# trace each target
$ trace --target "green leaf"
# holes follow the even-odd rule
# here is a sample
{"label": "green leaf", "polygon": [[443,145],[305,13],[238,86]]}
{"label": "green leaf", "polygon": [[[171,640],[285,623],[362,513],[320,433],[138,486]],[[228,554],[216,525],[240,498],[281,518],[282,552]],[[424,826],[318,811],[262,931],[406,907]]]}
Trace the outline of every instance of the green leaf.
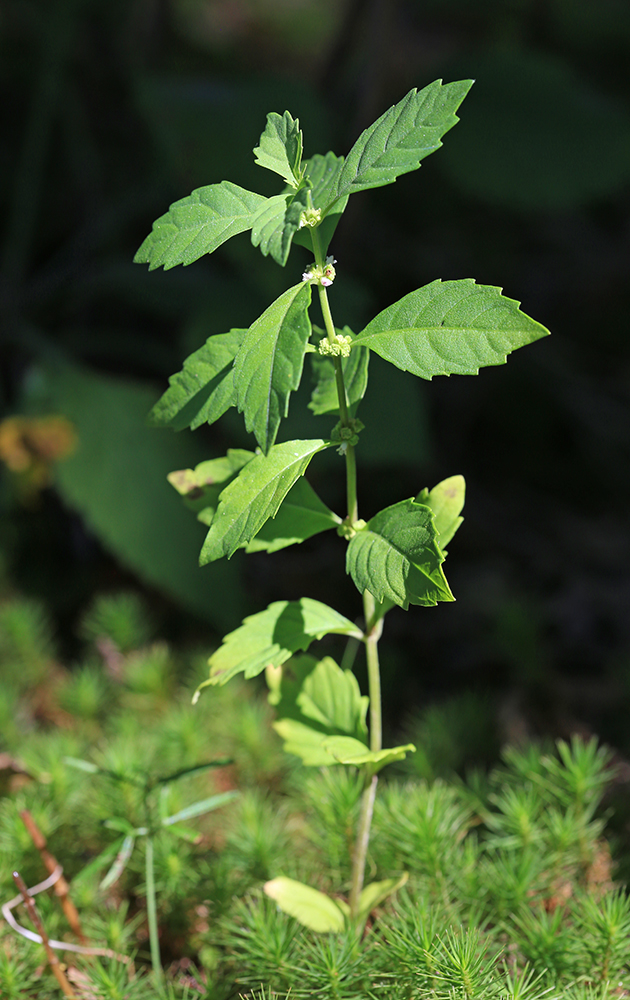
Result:
{"label": "green leaf", "polygon": [[357,342],[366,346],[401,369],[430,380],[434,375],[475,374],[484,366],[503,364],[510,352],[547,335],[549,331],[520,311],[518,302],[503,296],[499,287],[476,285],[473,279],[444,282],[437,280],[409,294],[377,315],[357,338]]}
{"label": "green leaf", "polygon": [[246,464],[254,458],[254,452],[242,449],[229,449],[225,457],[205,461],[196,466],[194,470],[189,469],[179,470],[169,473],[167,479],[176,490],[183,496],[187,507],[194,512],[202,523],[210,526],[217,508],[220,494]]}
{"label": "green leaf", "polygon": [[434,524],[437,534],[437,543],[445,555],[445,546],[449,543],[464,519],[460,515],[465,499],[465,481],[463,476],[457,475],[445,480],[436,485],[430,492],[426,489],[422,490],[415,499],[415,502],[430,507],[434,517]]}
{"label": "green leaf", "polygon": [[355,192],[392,183],[400,175],[418,168],[421,160],[442,146],[441,137],[457,123],[456,111],[472,85],[472,79],[443,85],[439,79],[418,93],[416,89],[411,90],[398,104],[392,107],[362,133],[352,148],[329,188],[327,210],[339,198]]}
{"label": "green leaf", "polygon": [[271,255],[282,267],[286,264],[294,235],[299,228],[302,213],[307,206],[308,191],[304,189],[294,195],[281,194],[270,198],[255,218],[252,227],[251,241],[254,246],[259,246],[264,256]]}
{"label": "green leaf", "polygon": [[189,427],[194,430],[204,423],[213,424],[232,406],[237,405],[233,383],[232,364],[247,331],[243,329],[233,329],[228,333],[211,336],[202,347],[187,358],[181,371],[169,378],[169,388],[150,411],[149,422],[155,426],[167,426],[176,431]]}
{"label": "green leaf", "polygon": [[275,900],[282,911],[294,917],[302,925],[314,931],[322,933],[337,933],[344,929],[349,908],[340,901],[335,901],[325,894],[309,886],[284,876],[280,876],[265,883],[264,890],[269,897]]}
{"label": "green leaf", "polygon": [[[339,408],[336,382],[335,367],[332,360],[317,353],[310,356],[315,386],[308,406],[315,415],[319,415],[338,412]],[[354,414],[356,406],[365,394],[368,378],[369,350],[359,346],[351,350],[350,354],[342,359],[342,367],[349,406]],[[337,334],[354,338],[352,331],[347,326],[336,330]]]}
{"label": "green leaf", "polygon": [[286,110],[282,116],[274,112],[268,113],[266,126],[260,137],[260,145],[253,150],[256,164],[280,175],[290,185],[295,188],[299,185],[301,178],[300,166],[302,157],[303,139],[298,119],[294,119]]}
{"label": "green leaf", "polygon": [[234,790],[230,790],[225,792],[217,794],[205,799],[192,804],[177,813],[162,819],[162,826],[169,827],[180,822],[205,814],[218,808],[237,797],[240,793]]}
{"label": "green leaf", "polygon": [[259,532],[246,546],[246,552],[264,551],[271,553],[291,545],[300,543],[316,534],[340,524],[342,519],[331,511],[320,499],[304,477],[298,479],[283,501],[275,517],[267,521]]}
{"label": "green leaf", "polygon": [[201,565],[226,556],[230,558],[238,548],[255,537],[268,519],[275,516],[282,502],[298,478],[304,474],[311,460],[316,453],[332,445],[321,439],[284,442],[271,448],[268,455],[258,454],[242,468],[239,474],[221,493],[218,506],[202,548],[200,559]]}
{"label": "green leaf", "polygon": [[250,229],[254,220],[267,199],[263,196],[247,190],[227,181],[197,189],[188,196],[171,205],[168,212],[153,223],[153,230],[144,241],[134,257],[135,263],[149,263],[149,271],[162,266],[167,270],[179,264],[189,265],[204,255],[211,253],[233,236]]}
{"label": "green leaf", "polygon": [[279,666],[299,650],[305,651],[313,641],[331,633],[340,634],[362,638],[362,634],[353,623],[326,605],[307,597],[293,602],[286,601],[274,602],[264,611],[246,618],[240,627],[225,637],[222,646],[209,658],[210,676],[196,691],[195,700],[202,688],[209,684],[223,684],[242,671],[247,679],[256,676],[268,666]]}
{"label": "green leaf", "polygon": [[305,351],[311,331],[308,309],[311,299],[311,286],[305,281],[286,290],[249,328],[234,362],[234,383],[239,411],[244,413],[247,431],[253,431],[262,450],[267,453],[275,440],[281,419],[287,415],[290,392],[298,388],[302,374]]}
{"label": "green leaf", "polygon": [[391,763],[403,760],[407,753],[415,752],[416,748],[413,744],[403,745],[393,748],[371,751],[365,744],[351,737],[343,736],[332,736],[325,739],[322,745],[324,750],[330,753],[338,763],[358,767],[369,764],[368,771],[372,776]]}
{"label": "green leaf", "polygon": [[393,878],[371,883],[363,888],[360,894],[359,899],[358,918],[360,922],[364,922],[374,908],[400,888],[405,885],[408,880],[408,873],[404,872],[402,876],[397,879]]}
{"label": "green leaf", "polygon": [[351,671],[340,669],[332,658],[326,657],[319,661],[310,656],[293,657],[285,666],[267,669],[267,680],[270,687],[269,702],[275,706],[279,719],[273,726],[285,742],[284,750],[300,757],[307,766],[324,766],[337,764],[336,759],[322,747],[324,742],[330,735],[349,735],[365,741],[367,734],[365,718],[369,700],[367,696],[361,696],[358,683]]}
{"label": "green leaf", "polygon": [[369,590],[378,602],[388,599],[407,610],[410,603],[433,607],[438,601],[453,601],[453,597],[441,567],[444,557],[437,544],[437,535],[430,509],[409,499],[389,507],[379,513],[367,523],[366,527],[355,534],[347,549],[346,567],[360,592]]}

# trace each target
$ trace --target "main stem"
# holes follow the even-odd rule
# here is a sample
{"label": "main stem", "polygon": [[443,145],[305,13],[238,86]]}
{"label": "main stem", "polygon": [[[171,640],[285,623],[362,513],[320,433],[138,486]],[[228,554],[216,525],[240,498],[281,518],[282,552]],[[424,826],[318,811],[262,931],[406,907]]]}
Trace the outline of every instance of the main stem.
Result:
{"label": "main stem", "polygon": [[[370,711],[370,747],[373,752],[382,750],[382,708],[378,643],[382,629],[382,617],[377,616],[374,597],[367,589],[363,594],[363,603],[365,626],[365,639]],[[352,860],[350,903],[351,919],[358,919],[360,897],[364,883],[366,863],[378,777],[370,774],[366,769],[364,790],[362,795],[360,815]],[[355,448],[347,442],[345,450],[347,495],[347,523],[353,525],[358,519],[358,507]],[[341,358],[337,355],[334,360],[341,428],[350,428],[351,424]],[[319,298],[327,336],[330,343],[335,343],[335,329],[326,288],[318,284]],[[316,264],[323,267],[324,259],[316,228],[311,233]]]}

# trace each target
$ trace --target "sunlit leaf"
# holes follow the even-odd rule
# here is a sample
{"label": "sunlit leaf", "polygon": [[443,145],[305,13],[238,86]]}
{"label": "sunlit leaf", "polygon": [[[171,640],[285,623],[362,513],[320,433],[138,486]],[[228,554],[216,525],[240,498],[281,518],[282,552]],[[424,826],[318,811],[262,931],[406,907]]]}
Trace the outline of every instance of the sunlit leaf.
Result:
{"label": "sunlit leaf", "polygon": [[189,265],[204,255],[211,253],[233,236],[250,229],[256,216],[267,199],[259,194],[247,190],[227,181],[197,189],[188,196],[172,204],[167,213],[153,223],[153,230],[144,241],[134,257],[135,263],[149,263],[149,271],[162,266],[166,270],[180,264]]}
{"label": "sunlit leaf", "polygon": [[268,113],[266,126],[260,137],[259,145],[253,149],[256,164],[261,166],[278,174],[291,186],[296,187],[300,180],[300,167],[303,145],[302,133],[299,127],[299,120],[294,118],[286,110],[282,116],[274,112]]}
{"label": "sunlit leaf", "polygon": [[338,902],[318,890],[290,878],[281,876],[265,883],[264,890],[269,897],[275,900],[282,911],[292,916],[305,927],[320,933],[336,933],[344,930],[348,909],[347,905],[342,909]]}
{"label": "sunlit leaf", "polygon": [[337,198],[359,191],[391,183],[400,175],[418,168],[422,159],[441,147],[441,137],[457,123],[456,111],[474,82],[466,80],[444,85],[439,79],[419,92],[415,88],[363,132],[354,145],[340,168],[336,168],[335,177],[329,188],[327,209],[333,206]]}
{"label": "sunlit leaf", "polygon": [[430,491],[425,489],[420,492],[415,499],[416,503],[427,506],[431,509],[434,517],[434,524],[437,534],[437,542],[441,550],[445,553],[445,548],[456,532],[464,519],[460,515],[465,499],[465,481],[463,476],[457,475],[444,480],[438,484]]}
{"label": "sunlit leaf", "polygon": [[299,385],[302,373],[305,351],[311,331],[308,309],[311,299],[311,289],[308,283],[303,282],[288,289],[252,324],[244,338],[234,364],[234,380],[238,409],[244,413],[247,431],[253,431],[262,450],[267,452],[275,440],[281,420],[288,412],[289,396]]}
{"label": "sunlit leaf", "polygon": [[436,533],[430,509],[410,499],[386,508],[369,521],[364,529],[357,531],[348,546],[346,562],[347,571],[362,594],[367,589],[380,603],[387,598],[405,609],[411,604],[433,606],[439,601],[453,601],[453,597],[441,567],[444,557],[437,544]]}
{"label": "sunlit leaf", "polygon": [[255,537],[268,519],[275,516],[282,502],[298,478],[304,474],[311,460],[316,453],[330,446],[329,442],[317,439],[302,441],[289,441],[272,447],[267,455],[259,454],[245,464],[239,473],[220,494],[219,503],[201,552],[200,560],[202,564],[227,556],[231,557],[241,545],[248,543]]}
{"label": "sunlit leaf", "polygon": [[549,331],[519,310],[519,303],[502,295],[500,287],[477,285],[472,278],[445,282],[437,280],[409,294],[377,315],[357,337],[357,342],[366,346],[401,369],[426,379],[439,375],[464,374],[474,375],[484,366],[503,364],[512,351],[547,335]]}
{"label": "sunlit leaf", "polygon": [[268,666],[280,666],[296,652],[306,650],[313,641],[331,633],[340,634],[361,638],[362,634],[353,623],[325,604],[308,598],[303,598],[298,601],[286,601],[274,602],[264,611],[248,617],[240,627],[226,636],[221,647],[209,658],[210,678],[198,688],[197,693],[208,684],[223,684],[242,671],[247,678],[258,675]]}

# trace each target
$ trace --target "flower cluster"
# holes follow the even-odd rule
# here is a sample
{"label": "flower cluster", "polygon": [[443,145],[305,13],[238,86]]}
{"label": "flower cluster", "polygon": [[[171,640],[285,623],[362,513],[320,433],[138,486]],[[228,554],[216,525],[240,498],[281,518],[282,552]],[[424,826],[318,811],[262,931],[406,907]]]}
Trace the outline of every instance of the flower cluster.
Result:
{"label": "flower cluster", "polygon": [[351,337],[335,333],[332,341],[325,337],[320,340],[318,347],[318,351],[321,355],[330,356],[337,356],[346,357],[350,355],[352,341]]}
{"label": "flower cluster", "polygon": [[324,266],[320,266],[315,263],[309,266],[302,276],[302,280],[327,287],[333,284],[336,273],[334,265],[338,262],[331,256],[327,256]]}

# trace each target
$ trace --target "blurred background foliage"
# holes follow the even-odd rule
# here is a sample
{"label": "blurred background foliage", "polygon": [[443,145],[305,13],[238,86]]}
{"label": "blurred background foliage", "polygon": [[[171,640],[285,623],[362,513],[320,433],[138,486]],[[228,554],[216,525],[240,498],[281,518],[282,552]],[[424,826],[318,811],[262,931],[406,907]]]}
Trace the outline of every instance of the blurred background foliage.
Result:
{"label": "blurred background foliage", "polygon": [[[449,558],[449,578],[458,602],[428,611],[391,612],[384,651],[384,684],[391,728],[414,706],[461,697],[459,708],[408,720],[429,741],[424,773],[439,772],[441,732],[483,718],[492,740],[593,730],[630,755],[626,718],[630,703],[630,531],[627,502],[630,485],[630,75],[630,5],[619,0],[259,0],[4,0],[0,14],[2,260],[0,350],[0,550],[3,593],[19,592],[46,605],[70,658],[78,624],[96,593],[127,589],[144,592],[163,636],[212,641],[262,604],[308,593],[355,617],[357,596],[342,575],[343,542],[327,536],[286,551],[197,568],[202,532],[165,480],[168,472],[252,443],[233,414],[194,435],[148,429],[146,414],[184,358],[210,335],[248,324],[300,273],[308,256],[298,248],[284,273],[240,236],[191,267],[151,273],[130,261],[155,218],[195,187],[227,179],[269,194],[275,190],[273,176],[255,168],[251,153],[270,109],[300,116],[307,152],[346,152],[361,130],[409,90],[437,79],[477,78],[443,150],[394,185],[353,198],[332,245],[340,277],[330,297],[338,321],[359,329],[380,307],[435,278],[464,278],[501,286],[554,335],[479,376],[422,383],[374,359],[359,460],[362,517],[457,472],[468,479],[466,521]],[[283,426],[284,438],[324,432],[324,423],[303,408],[310,390],[305,384]],[[343,514],[338,468],[325,459],[313,467],[317,488]],[[457,767],[466,765],[466,740],[451,753]],[[481,732],[468,753],[483,755]]]}

